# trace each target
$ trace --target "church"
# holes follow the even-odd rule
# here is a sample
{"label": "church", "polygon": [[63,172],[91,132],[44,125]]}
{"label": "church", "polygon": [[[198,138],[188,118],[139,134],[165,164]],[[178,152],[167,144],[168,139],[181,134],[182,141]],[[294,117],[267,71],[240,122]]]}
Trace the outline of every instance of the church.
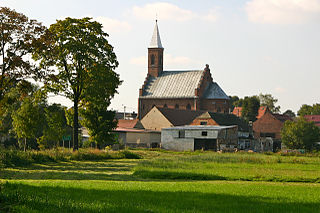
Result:
{"label": "church", "polygon": [[155,106],[159,108],[184,109],[182,110],[206,111],[222,113],[229,113],[229,98],[216,82],[214,82],[208,65],[207,64],[203,70],[190,70],[168,71],[163,71],[163,59],[164,49],[161,42],[157,21],[156,22],[151,42],[148,48],[148,73],[143,85],[142,86],[139,91],[138,108],[138,116],[140,120]]}

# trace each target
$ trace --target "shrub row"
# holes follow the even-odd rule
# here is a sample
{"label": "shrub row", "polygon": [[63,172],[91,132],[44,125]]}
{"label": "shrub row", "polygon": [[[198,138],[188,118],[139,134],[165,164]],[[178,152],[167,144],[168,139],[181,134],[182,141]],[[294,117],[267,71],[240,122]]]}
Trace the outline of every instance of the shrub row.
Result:
{"label": "shrub row", "polygon": [[131,152],[127,150],[121,151],[109,151],[111,152],[101,150],[93,149],[81,149],[78,151],[72,152],[74,151],[60,149],[39,151],[29,151],[25,152],[17,150],[11,150],[0,148],[0,168],[4,167],[27,166],[36,163],[42,163],[62,161],[76,160],[79,161],[86,161],[84,160],[94,161],[110,159],[139,159],[142,157],[135,153]]}

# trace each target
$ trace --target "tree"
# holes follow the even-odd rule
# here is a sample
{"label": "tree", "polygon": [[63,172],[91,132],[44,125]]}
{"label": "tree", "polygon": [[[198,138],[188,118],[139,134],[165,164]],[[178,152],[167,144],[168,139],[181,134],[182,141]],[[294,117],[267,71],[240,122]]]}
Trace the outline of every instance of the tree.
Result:
{"label": "tree", "polygon": [[295,114],[292,110],[289,109],[287,110],[282,114],[285,115],[286,115],[292,118],[295,118],[296,115]]}
{"label": "tree", "polygon": [[275,106],[275,105],[278,101],[278,99],[276,99],[270,94],[264,94],[260,93],[259,95],[260,105],[263,106],[267,106],[269,110],[273,113],[279,113],[280,111],[280,106]]}
{"label": "tree", "polygon": [[250,97],[246,96],[242,101],[242,112],[241,117],[242,117],[247,121],[255,121],[256,119],[257,114],[258,116],[258,111],[260,106],[260,102],[258,97],[256,96],[252,96]]}
{"label": "tree", "polygon": [[108,43],[107,38],[108,34],[103,32],[101,23],[93,21],[89,18],[75,19],[71,18],[67,18],[64,20],[58,20],[57,23],[51,25],[44,35],[40,40],[41,45],[37,47],[34,53],[34,58],[40,60],[40,64],[42,68],[56,67],[58,71],[56,74],[51,74],[49,78],[47,78],[45,83],[48,88],[57,93],[61,92],[68,98],[73,101],[74,118],[73,119],[73,130],[74,150],[78,150],[78,109],[80,101],[84,99],[84,91],[87,85],[90,73],[94,67],[104,67],[107,69],[113,70],[118,66],[118,62],[112,46]]}
{"label": "tree", "polygon": [[113,140],[113,136],[111,133],[112,129],[116,128],[117,124],[114,118],[115,112],[107,109],[110,104],[110,102],[117,90],[116,90],[120,84],[119,75],[113,71],[114,70],[103,66],[95,66],[88,75],[89,75],[87,86],[84,92],[83,107],[82,113],[84,126],[87,128],[92,141],[99,145],[100,148],[105,147],[107,145],[112,144]]}
{"label": "tree", "polygon": [[0,102],[6,93],[17,84],[20,80],[32,77],[32,78],[37,79],[43,76],[45,72],[40,72],[35,65],[30,62],[27,56],[31,53],[35,41],[43,34],[45,27],[35,20],[30,20],[24,15],[6,7],[0,7]]}
{"label": "tree", "polygon": [[65,109],[59,104],[53,104],[49,106],[45,108],[45,110],[46,128],[44,128],[43,135],[39,141],[41,148],[48,148],[57,147],[65,134],[67,129],[67,123],[65,115]]}
{"label": "tree", "polygon": [[28,98],[25,98],[20,108],[12,115],[13,123],[13,128],[16,134],[19,139],[24,139],[24,151],[26,151],[27,145],[27,139],[35,139],[39,130],[38,128],[40,123],[44,120],[42,116],[40,108],[38,104],[33,102],[31,97],[26,97]]}
{"label": "tree", "polygon": [[293,149],[306,149],[310,151],[314,148],[316,142],[320,140],[320,130],[313,122],[309,122],[307,121],[302,117],[301,117],[296,121],[298,122],[290,121],[286,121],[281,131],[281,135],[282,141],[288,148]]}
{"label": "tree", "polygon": [[320,104],[316,103],[318,104],[314,104],[311,106],[306,104],[302,105],[298,111],[298,113],[296,113],[300,116],[309,115],[320,115]]}
{"label": "tree", "polygon": [[238,96],[229,96],[230,100],[230,107],[232,111],[235,107],[236,107],[240,105],[239,100],[240,100]]}

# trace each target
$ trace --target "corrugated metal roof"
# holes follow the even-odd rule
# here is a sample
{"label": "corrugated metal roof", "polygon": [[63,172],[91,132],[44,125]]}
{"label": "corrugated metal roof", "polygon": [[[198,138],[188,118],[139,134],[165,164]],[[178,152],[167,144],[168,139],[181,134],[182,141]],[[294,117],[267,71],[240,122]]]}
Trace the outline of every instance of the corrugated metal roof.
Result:
{"label": "corrugated metal roof", "polygon": [[197,71],[164,71],[157,77],[150,77],[148,82],[144,90],[144,92],[141,98],[191,98],[195,97],[195,91],[200,81],[202,75],[204,71],[202,69]]}
{"label": "corrugated metal roof", "polygon": [[213,82],[209,84],[204,94],[204,98],[209,99],[230,99],[226,94],[220,87],[216,82]]}
{"label": "corrugated metal roof", "polygon": [[149,48],[163,48],[162,45],[159,32],[158,28],[157,21],[156,22],[152,38],[150,43]]}

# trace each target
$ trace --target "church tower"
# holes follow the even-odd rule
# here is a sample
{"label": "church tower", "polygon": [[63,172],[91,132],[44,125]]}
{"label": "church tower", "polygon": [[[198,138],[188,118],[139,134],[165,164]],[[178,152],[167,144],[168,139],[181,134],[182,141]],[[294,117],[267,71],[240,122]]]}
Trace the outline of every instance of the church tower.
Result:
{"label": "church tower", "polygon": [[163,48],[161,43],[160,36],[157,23],[157,19],[156,22],[152,38],[150,44],[148,48],[148,73],[149,75],[154,77],[158,77],[163,70],[163,54],[164,48]]}

